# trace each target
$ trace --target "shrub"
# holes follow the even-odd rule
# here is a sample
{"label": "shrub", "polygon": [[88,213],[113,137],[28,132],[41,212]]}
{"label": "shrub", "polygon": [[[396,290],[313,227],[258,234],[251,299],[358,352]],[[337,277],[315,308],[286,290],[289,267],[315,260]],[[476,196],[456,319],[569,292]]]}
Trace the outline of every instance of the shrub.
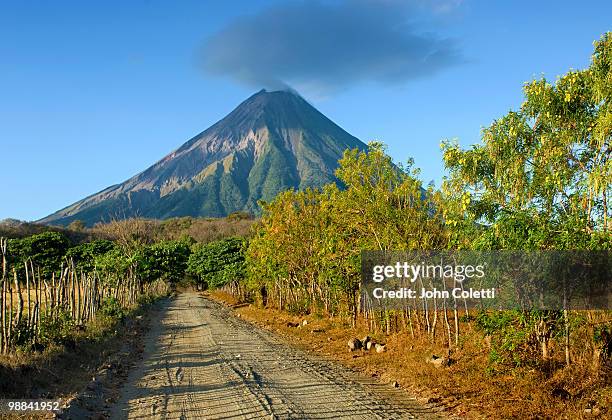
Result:
{"label": "shrub", "polygon": [[70,243],[66,236],[58,232],[46,232],[19,239],[15,239],[9,240],[8,246],[9,264],[22,271],[24,262],[30,260],[36,265],[40,267],[43,275],[49,277],[51,273],[59,271]]}
{"label": "shrub", "polygon": [[114,297],[106,297],[102,302],[100,308],[100,314],[107,317],[118,319],[123,319],[125,316],[125,311],[121,306],[118,300]]}
{"label": "shrub", "polygon": [[60,310],[54,314],[56,315],[44,315],[41,317],[39,337],[42,344],[48,344],[57,343],[62,344],[66,344],[72,340],[76,325],[68,310]]}
{"label": "shrub", "polygon": [[244,277],[245,263],[244,251],[245,247],[245,243],[243,239],[239,238],[230,238],[198,246],[194,248],[187,265],[187,273],[197,278],[200,284],[209,288],[216,288],[221,287],[230,282]]}

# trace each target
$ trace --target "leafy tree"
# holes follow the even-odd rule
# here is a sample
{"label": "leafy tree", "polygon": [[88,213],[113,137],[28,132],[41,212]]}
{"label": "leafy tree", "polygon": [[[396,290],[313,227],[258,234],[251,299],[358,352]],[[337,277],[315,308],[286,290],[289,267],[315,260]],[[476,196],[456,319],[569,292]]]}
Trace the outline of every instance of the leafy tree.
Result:
{"label": "leafy tree", "polygon": [[184,278],[190,253],[190,248],[188,243],[184,241],[163,241],[141,248],[135,257],[141,278],[146,281],[153,281],[157,279],[163,279],[172,282],[178,282]]}
{"label": "leafy tree", "polygon": [[70,223],[67,227],[68,229],[73,231],[80,232],[84,231],[86,227],[83,221],[79,220],[74,220],[74,221]]}
{"label": "leafy tree", "polygon": [[445,246],[447,242],[441,217],[436,216],[433,191],[425,192],[409,164],[406,168],[393,164],[381,143],[371,143],[368,152],[356,150],[346,151],[339,163],[337,176],[346,188],[340,190],[333,183],[320,190],[290,191],[280,194],[270,203],[262,203],[263,214],[247,252],[247,263],[251,288],[264,286],[267,292],[272,294],[278,306],[293,306],[301,311],[314,310],[321,303],[326,311],[336,312],[344,307],[356,317],[361,251],[376,249],[382,250],[433,249]]}
{"label": "leafy tree", "polygon": [[244,275],[244,254],[245,244],[243,239],[239,238],[229,238],[205,244],[195,245],[189,258],[187,264],[187,273],[197,277],[200,283],[208,288],[218,288],[232,281],[241,279]]}
{"label": "leafy tree", "polygon": [[421,181],[417,178],[419,171],[412,168],[412,160],[408,161],[406,166],[394,164],[381,143],[374,142],[369,145],[369,152],[347,151],[339,162],[340,166],[336,175],[347,188],[339,194],[338,201],[339,205],[343,209],[339,212],[345,220],[344,224],[351,230],[351,236],[360,241],[356,248],[361,249],[396,250],[426,249],[438,249],[446,247],[446,238],[443,232],[442,219],[437,215],[436,197],[432,187],[427,191],[423,189]]}
{"label": "leafy tree", "polygon": [[[612,146],[610,141],[612,130],[612,33],[606,33],[596,44],[590,67],[584,70],[570,71],[552,84],[544,78],[527,83],[524,88],[525,100],[518,111],[512,111],[483,130],[482,143],[462,151],[457,144],[443,143],[444,161],[451,174],[443,187],[445,201],[444,212],[446,222],[455,228],[453,244],[480,249],[539,250],[612,249],[610,198],[612,194]],[[519,336],[525,345],[535,335],[540,342],[543,358],[548,356],[547,341],[561,331],[566,337],[566,360],[569,364],[569,315],[564,311],[564,323],[559,323],[560,313],[552,311],[522,312],[511,320],[511,313],[501,318],[494,314],[482,314],[479,323],[502,337],[500,348],[512,352]],[[505,321],[486,320],[487,316]],[[516,333],[508,334],[509,328]]]}
{"label": "leafy tree", "polygon": [[609,238],[611,209],[609,205],[612,193],[612,167],[610,138],[612,131],[612,82],[612,33],[607,33],[596,44],[591,66],[584,70],[569,72],[552,84],[545,79],[535,80],[524,85],[525,100],[519,110],[510,112],[483,131],[483,144],[474,146],[469,150],[460,150],[456,144],[443,143],[445,163],[451,175],[446,187],[449,197],[463,204],[459,218],[480,221],[492,226],[482,238],[481,246],[496,248],[535,249],[563,249],[588,248],[595,243],[599,247],[600,239],[591,237],[605,233]]}
{"label": "leafy tree", "polygon": [[121,248],[116,246],[103,254],[97,255],[94,258],[94,263],[95,269],[99,272],[100,278],[104,278],[107,283],[112,286],[116,286],[124,279],[128,276],[130,269],[133,269],[133,259],[125,255]]}
{"label": "leafy tree", "polygon": [[24,262],[31,260],[35,265],[40,266],[42,274],[49,277],[52,272],[58,272],[64,260],[66,252],[70,245],[69,240],[62,234],[58,232],[45,232],[20,239],[15,239],[9,240],[8,248],[8,254],[10,257],[10,263],[19,271],[23,270]]}
{"label": "leafy tree", "polygon": [[66,258],[72,258],[77,268],[86,272],[92,271],[95,266],[95,260],[97,256],[100,256],[113,249],[116,245],[112,242],[107,240],[95,240],[93,241],[84,243],[68,249],[66,253]]}

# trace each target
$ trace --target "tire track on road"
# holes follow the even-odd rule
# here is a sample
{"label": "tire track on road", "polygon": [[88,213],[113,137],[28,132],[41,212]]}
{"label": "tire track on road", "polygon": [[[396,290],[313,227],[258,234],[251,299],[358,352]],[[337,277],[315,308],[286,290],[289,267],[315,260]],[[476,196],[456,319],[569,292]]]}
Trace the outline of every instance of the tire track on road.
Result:
{"label": "tire track on road", "polygon": [[121,390],[121,397],[111,411],[112,418],[153,419],[369,419],[440,418],[436,414],[419,405],[400,389],[396,399],[392,401],[359,381],[355,373],[338,365],[307,354],[284,343],[275,335],[234,316],[228,308],[192,292],[186,292],[167,302],[165,308],[157,314],[146,337],[143,359],[130,373],[128,380]]}

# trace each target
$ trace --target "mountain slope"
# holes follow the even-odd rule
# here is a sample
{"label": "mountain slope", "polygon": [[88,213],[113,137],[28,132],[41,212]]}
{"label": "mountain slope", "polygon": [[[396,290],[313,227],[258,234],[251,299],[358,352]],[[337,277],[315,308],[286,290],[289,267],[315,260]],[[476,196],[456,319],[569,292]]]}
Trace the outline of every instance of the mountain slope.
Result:
{"label": "mountain slope", "polygon": [[318,186],[335,181],[334,173],[339,159],[346,148],[366,148],[365,144],[349,134],[318,111],[292,90],[268,92],[263,90],[250,97],[224,118],[177,149],[144,171],[122,183],[85,198],[41,220],[42,223],[65,225],[79,219],[89,226],[97,222],[137,216],[160,219],[181,216],[200,216],[219,217],[240,210],[258,213],[257,201],[261,199],[268,201],[281,191],[291,188],[301,189]]}

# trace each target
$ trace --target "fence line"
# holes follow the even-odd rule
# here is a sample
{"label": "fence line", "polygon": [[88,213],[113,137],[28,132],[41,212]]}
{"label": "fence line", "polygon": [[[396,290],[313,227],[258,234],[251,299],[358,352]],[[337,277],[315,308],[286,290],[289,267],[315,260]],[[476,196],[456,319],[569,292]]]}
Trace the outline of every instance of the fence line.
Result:
{"label": "fence line", "polygon": [[113,285],[110,279],[102,278],[96,270],[87,273],[77,269],[73,261],[69,260],[59,269],[59,275],[53,272],[49,278],[44,278],[39,267],[30,260],[24,262],[25,279],[18,279],[17,267],[8,267],[7,258],[7,239],[0,237],[0,247],[2,271],[0,294],[0,353],[7,354],[18,345],[36,345],[41,337],[41,325],[54,323],[68,316],[79,328],[95,318],[103,302],[108,298],[115,298],[122,309],[135,306],[141,297],[166,294],[168,290],[168,284],[161,280],[150,283],[143,282],[134,275],[134,270],[130,270],[128,276]]}

